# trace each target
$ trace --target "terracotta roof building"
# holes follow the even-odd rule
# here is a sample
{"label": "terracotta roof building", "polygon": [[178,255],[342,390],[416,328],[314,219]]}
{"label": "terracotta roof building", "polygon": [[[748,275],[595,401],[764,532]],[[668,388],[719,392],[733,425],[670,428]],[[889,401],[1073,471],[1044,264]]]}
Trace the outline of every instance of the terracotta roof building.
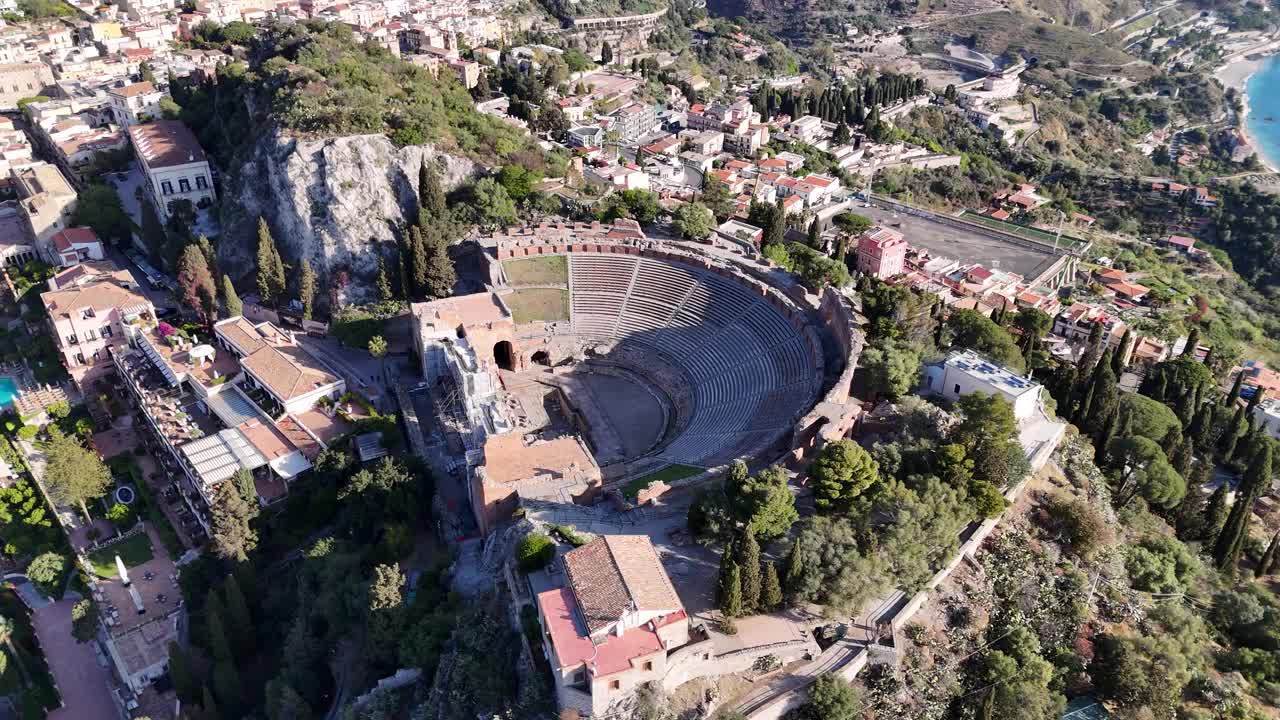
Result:
{"label": "terracotta roof building", "polygon": [[567,586],[538,593],[537,604],[545,632],[544,644],[553,669],[559,705],[585,714],[602,715],[645,683],[662,679],[667,673],[668,653],[689,643],[689,618],[647,535],[610,535],[601,537],[562,556]]}

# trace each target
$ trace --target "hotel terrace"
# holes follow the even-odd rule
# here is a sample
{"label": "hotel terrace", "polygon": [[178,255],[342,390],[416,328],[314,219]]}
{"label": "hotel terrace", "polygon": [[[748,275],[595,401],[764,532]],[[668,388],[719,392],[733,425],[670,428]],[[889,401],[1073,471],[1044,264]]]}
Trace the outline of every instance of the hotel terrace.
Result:
{"label": "hotel terrace", "polygon": [[219,487],[240,468],[252,473],[260,502],[265,506],[286,497],[290,484],[309,468],[320,451],[351,428],[335,414],[337,400],[345,391],[345,382],[295,343],[292,335],[268,323],[256,325],[238,316],[215,325],[213,338],[192,337],[161,323],[137,324],[126,327],[127,345],[111,351],[114,365],[144,415],[160,451],[156,455],[168,471],[179,477],[176,487],[191,512],[183,518],[189,532],[210,531],[210,507]]}

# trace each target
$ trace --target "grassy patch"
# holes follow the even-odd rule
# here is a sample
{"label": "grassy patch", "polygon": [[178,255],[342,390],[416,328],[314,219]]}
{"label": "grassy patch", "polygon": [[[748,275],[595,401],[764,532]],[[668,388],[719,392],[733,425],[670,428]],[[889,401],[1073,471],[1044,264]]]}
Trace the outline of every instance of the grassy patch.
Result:
{"label": "grassy patch", "polygon": [[552,255],[504,261],[503,266],[509,284],[513,286],[530,285],[567,285],[567,258],[562,255]]}
{"label": "grassy patch", "polygon": [[[1023,49],[1039,58],[1042,63],[1051,59],[1066,65],[1086,64],[1122,65],[1136,59],[1109,45],[1100,37],[1091,36],[1088,32],[1058,24],[1050,24],[1016,13],[994,13],[984,15],[959,18],[941,24],[930,30],[952,36],[967,37],[974,34],[978,40],[978,50],[995,56],[1011,49]],[[1140,65],[1124,68],[1125,74],[1143,72]]]}
{"label": "grassy patch", "polygon": [[637,497],[639,492],[651,484],[658,481],[669,483],[685,478],[694,476],[704,472],[704,468],[679,464],[673,464],[654,472],[629,481],[623,489],[624,496],[633,500]]}
{"label": "grassy patch", "polygon": [[511,310],[515,324],[535,322],[546,322],[569,320],[569,294],[567,290],[551,288],[533,288],[514,291],[502,298]]}
{"label": "grassy patch", "polygon": [[120,556],[126,567],[135,567],[151,560],[154,556],[150,540],[147,534],[143,532],[127,539],[113,544],[98,550],[89,555],[89,559],[96,574],[101,577],[112,578],[118,575],[115,560],[116,555]]}
{"label": "grassy patch", "polygon": [[[1055,241],[1055,234],[1038,229],[999,220],[986,216],[973,213],[965,213],[962,219],[984,225],[1034,241],[1052,246]],[[1058,242],[1059,248],[1070,248],[1080,245],[1081,241],[1064,233]]]}

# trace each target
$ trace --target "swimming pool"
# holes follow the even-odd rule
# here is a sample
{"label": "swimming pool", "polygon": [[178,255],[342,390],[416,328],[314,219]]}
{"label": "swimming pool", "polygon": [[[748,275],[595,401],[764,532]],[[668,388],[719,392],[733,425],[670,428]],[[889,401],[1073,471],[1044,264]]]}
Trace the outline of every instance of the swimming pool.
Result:
{"label": "swimming pool", "polygon": [[17,386],[15,381],[9,377],[0,377],[0,408],[6,407],[10,405],[13,399],[17,394]]}

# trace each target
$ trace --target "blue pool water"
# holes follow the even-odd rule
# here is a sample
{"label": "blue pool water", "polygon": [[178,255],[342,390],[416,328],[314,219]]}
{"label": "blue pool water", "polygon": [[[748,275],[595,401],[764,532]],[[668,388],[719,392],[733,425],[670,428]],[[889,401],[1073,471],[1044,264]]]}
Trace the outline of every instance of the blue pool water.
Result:
{"label": "blue pool water", "polygon": [[8,407],[12,400],[17,394],[17,386],[14,380],[8,377],[0,377],[0,408]]}
{"label": "blue pool water", "polygon": [[1247,86],[1249,113],[1246,121],[1250,133],[1258,144],[1257,150],[1267,160],[1273,164],[1280,163],[1280,56],[1272,56],[1267,59],[1259,70],[1248,79]]}

